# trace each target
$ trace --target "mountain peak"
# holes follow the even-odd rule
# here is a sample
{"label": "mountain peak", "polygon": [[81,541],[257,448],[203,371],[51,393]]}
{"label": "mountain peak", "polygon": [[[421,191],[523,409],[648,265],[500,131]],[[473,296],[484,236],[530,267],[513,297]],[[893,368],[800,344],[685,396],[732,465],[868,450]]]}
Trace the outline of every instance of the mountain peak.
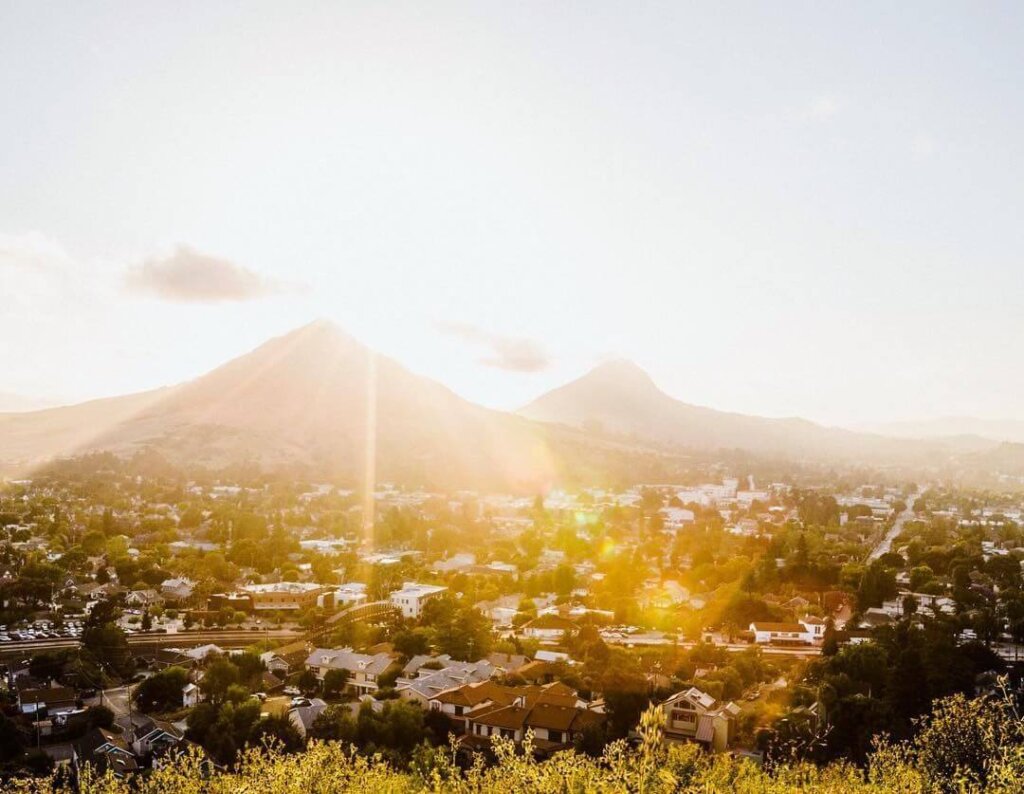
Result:
{"label": "mountain peak", "polygon": [[582,380],[604,384],[631,385],[656,388],[653,380],[643,368],[631,360],[619,358],[606,361],[593,368],[590,372],[583,376]]}

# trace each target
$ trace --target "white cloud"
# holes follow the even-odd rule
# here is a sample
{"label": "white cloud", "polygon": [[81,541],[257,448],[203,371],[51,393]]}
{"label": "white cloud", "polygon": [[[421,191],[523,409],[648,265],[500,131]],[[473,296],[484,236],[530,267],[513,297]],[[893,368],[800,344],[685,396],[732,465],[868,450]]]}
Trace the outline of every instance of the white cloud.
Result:
{"label": "white cloud", "polygon": [[536,372],[546,369],[550,364],[549,356],[540,343],[531,339],[503,336],[466,323],[443,322],[438,324],[439,330],[446,334],[490,348],[490,354],[478,360],[487,366],[514,372]]}
{"label": "white cloud", "polygon": [[181,244],[171,254],[150,259],[130,269],[125,276],[125,283],[131,291],[154,296],[167,301],[208,303],[230,301],[247,301],[283,292],[283,286],[265,278],[253,271],[230,261],[205,254]]}

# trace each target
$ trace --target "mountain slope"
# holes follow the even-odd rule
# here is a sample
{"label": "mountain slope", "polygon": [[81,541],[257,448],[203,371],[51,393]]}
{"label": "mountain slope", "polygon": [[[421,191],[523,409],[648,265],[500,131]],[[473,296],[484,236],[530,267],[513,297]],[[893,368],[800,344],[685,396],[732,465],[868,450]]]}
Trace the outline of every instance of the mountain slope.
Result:
{"label": "mountain slope", "polygon": [[57,403],[41,399],[26,396],[10,392],[0,392],[0,414],[5,413],[27,412],[45,409],[57,405]]}
{"label": "mountain slope", "polygon": [[803,458],[820,459],[835,457],[850,459],[905,461],[922,457],[932,446],[911,441],[898,441],[874,435],[824,427],[803,419],[774,419],[725,412],[681,402],[662,392],[643,369],[628,361],[614,361],[600,365],[578,379],[543,395],[518,411],[520,415],[535,420],[604,432],[669,446],[701,450],[741,449],[759,454],[799,459]]}
{"label": "mountain slope", "polygon": [[375,354],[328,323],[317,322],[271,341],[191,382],[161,390],[27,414],[0,416],[0,459],[28,464],[48,457],[97,450],[127,452],[151,446],[174,461],[219,466],[246,459],[268,465],[301,464],[350,478],[362,478],[368,455],[374,460],[378,478],[439,483],[516,485],[548,481],[554,474],[554,459],[547,446],[549,431],[513,415],[492,411],[468,402],[438,383],[413,374],[389,358]]}

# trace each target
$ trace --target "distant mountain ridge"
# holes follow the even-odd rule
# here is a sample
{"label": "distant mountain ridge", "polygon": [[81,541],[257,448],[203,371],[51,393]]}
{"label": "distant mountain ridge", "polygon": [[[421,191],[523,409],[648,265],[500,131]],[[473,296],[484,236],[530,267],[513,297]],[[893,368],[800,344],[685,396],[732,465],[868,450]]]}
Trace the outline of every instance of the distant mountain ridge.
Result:
{"label": "distant mountain ridge", "polygon": [[763,455],[819,459],[824,458],[905,461],[919,458],[935,446],[823,426],[798,418],[767,418],[726,412],[682,402],[661,391],[645,371],[631,361],[617,360],[601,364],[579,378],[539,397],[519,410],[519,414],[529,419],[699,450],[742,449]]}
{"label": "distant mountain ridge", "polygon": [[295,467],[360,483],[371,471],[377,479],[436,486],[533,491],[565,483],[588,484],[662,481],[687,467],[692,454],[735,452],[792,461],[930,465],[956,455],[973,455],[975,461],[1015,461],[1013,449],[986,456],[997,445],[973,437],[950,441],[901,440],[817,425],[802,419],[770,419],[725,412],[681,402],[661,391],[647,373],[628,361],[610,361],[578,379],[543,395],[515,414],[488,409],[465,400],[446,387],[368,349],[331,323],[317,321],[270,341],[189,382],[152,391],[21,414],[0,414],[0,471],[25,473],[49,459],[101,450],[127,454],[152,448],[175,464],[220,468],[242,462],[273,468]]}

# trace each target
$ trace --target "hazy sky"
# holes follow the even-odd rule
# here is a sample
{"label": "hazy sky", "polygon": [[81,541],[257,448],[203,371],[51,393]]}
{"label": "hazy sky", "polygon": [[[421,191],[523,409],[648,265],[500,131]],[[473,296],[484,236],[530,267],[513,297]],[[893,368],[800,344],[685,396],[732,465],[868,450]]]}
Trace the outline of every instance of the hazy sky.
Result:
{"label": "hazy sky", "polygon": [[1017,3],[466,3],[5,2],[0,19],[0,391],[74,400],[186,380],[294,326],[326,315],[366,342],[471,399],[511,408],[612,355],[633,358],[679,399],[726,409],[839,423],[963,413],[991,417],[1024,416],[1024,9]]}

